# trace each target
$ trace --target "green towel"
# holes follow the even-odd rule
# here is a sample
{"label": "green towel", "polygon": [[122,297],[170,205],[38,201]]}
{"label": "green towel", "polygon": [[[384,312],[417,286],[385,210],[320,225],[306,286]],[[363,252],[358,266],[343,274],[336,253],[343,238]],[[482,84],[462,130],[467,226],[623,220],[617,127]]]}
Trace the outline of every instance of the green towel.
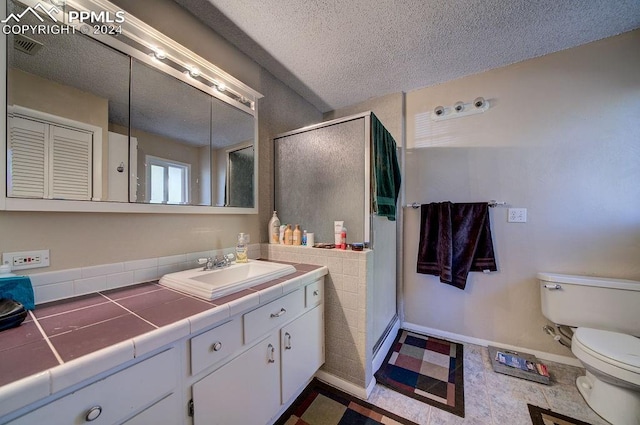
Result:
{"label": "green towel", "polygon": [[31,282],[29,276],[13,276],[9,277],[4,277],[0,278],[0,298],[6,298],[14,300],[21,303],[26,310],[34,310],[35,306],[34,299],[34,294]]}
{"label": "green towel", "polygon": [[373,212],[380,216],[386,217],[391,221],[395,221],[397,200],[401,183],[401,175],[396,153],[396,143],[391,135],[373,113],[371,115],[371,121],[373,145],[373,172],[374,176],[373,181],[374,185],[373,202]]}

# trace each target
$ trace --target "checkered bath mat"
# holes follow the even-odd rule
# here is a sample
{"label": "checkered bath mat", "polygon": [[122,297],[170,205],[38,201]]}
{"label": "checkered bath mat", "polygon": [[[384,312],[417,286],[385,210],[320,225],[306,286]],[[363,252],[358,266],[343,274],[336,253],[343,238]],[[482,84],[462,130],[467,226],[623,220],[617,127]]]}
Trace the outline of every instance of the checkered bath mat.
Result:
{"label": "checkered bath mat", "polygon": [[423,335],[401,329],[382,366],[375,374],[377,382],[400,393],[464,418],[463,359],[463,345],[436,338]]}
{"label": "checkered bath mat", "polygon": [[284,414],[273,425],[418,425],[413,422],[352,396],[322,382],[314,379]]}

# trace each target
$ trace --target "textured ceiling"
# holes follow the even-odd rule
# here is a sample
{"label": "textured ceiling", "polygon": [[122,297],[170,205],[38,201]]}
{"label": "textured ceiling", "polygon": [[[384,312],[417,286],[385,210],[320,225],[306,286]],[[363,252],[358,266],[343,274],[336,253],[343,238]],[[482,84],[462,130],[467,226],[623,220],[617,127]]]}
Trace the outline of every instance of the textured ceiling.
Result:
{"label": "textured ceiling", "polygon": [[188,10],[324,112],[356,103],[373,97],[421,88],[598,40],[640,27],[640,0],[373,0],[174,0]]}

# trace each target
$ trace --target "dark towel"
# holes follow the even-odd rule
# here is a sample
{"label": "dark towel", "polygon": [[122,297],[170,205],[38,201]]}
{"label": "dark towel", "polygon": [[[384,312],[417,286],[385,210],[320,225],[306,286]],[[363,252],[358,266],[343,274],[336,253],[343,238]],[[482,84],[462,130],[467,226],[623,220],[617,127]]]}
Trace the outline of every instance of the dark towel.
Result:
{"label": "dark towel", "polygon": [[421,205],[421,224],[417,266],[417,273],[436,275],[440,277],[440,281],[457,287],[461,289],[465,289],[467,276],[470,271],[497,271],[490,226],[488,203],[459,203],[444,202]]}
{"label": "dark towel", "polygon": [[401,183],[401,175],[396,153],[396,143],[391,135],[373,113],[371,115],[371,125],[373,144],[373,181],[374,185],[373,202],[373,212],[380,216],[386,217],[391,221],[395,221],[396,209],[396,205]]}
{"label": "dark towel", "polygon": [[28,310],[34,310],[35,306],[34,301],[34,294],[31,282],[29,276],[13,276],[7,277],[0,278],[0,298],[6,298],[11,299],[20,303]]}

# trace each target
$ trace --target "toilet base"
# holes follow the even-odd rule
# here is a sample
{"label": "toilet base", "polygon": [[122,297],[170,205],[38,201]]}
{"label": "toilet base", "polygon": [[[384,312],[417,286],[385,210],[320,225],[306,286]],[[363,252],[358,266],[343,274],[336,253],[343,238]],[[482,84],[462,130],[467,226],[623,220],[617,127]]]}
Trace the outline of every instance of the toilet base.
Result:
{"label": "toilet base", "polygon": [[587,371],[585,376],[578,377],[576,381],[577,388],[587,403],[596,413],[609,422],[615,425],[636,425],[640,424],[640,392],[625,388],[620,387],[604,382],[597,378],[591,373]]}

